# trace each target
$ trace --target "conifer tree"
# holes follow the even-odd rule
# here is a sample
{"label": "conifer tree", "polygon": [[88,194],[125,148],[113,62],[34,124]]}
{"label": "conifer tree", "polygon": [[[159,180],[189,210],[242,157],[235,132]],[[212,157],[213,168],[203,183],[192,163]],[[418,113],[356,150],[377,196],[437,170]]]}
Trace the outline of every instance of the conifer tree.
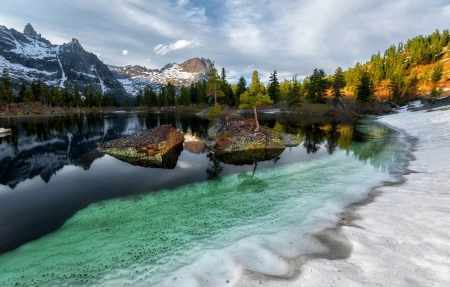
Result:
{"label": "conifer tree", "polygon": [[388,86],[389,92],[390,90],[391,99],[393,102],[398,103],[398,102],[401,98],[404,87],[404,83],[402,75],[400,73],[396,73],[391,76]]}
{"label": "conifer tree", "polygon": [[13,102],[14,100],[14,93],[13,93],[11,81],[9,77],[9,73],[7,69],[5,68],[4,67],[2,74],[2,76],[1,81],[2,85],[0,88],[0,102],[4,102],[6,106],[6,112],[9,112],[9,104]]}
{"label": "conifer tree", "polygon": [[135,101],[135,107],[139,107],[142,106],[143,102],[142,104],[143,98],[143,94],[141,90],[139,90],[136,96]]}
{"label": "conifer tree", "polygon": [[275,69],[273,73],[272,72],[269,78],[269,85],[268,92],[269,96],[273,101],[274,103],[278,103],[280,99],[280,85],[277,76],[277,72]]}
{"label": "conifer tree", "polygon": [[17,99],[17,102],[23,102],[24,97],[25,93],[26,87],[25,83],[22,81],[19,91]]}
{"label": "conifer tree", "polygon": [[346,87],[346,83],[345,78],[341,68],[339,67],[338,67],[335,72],[335,73],[332,78],[331,92],[333,97],[333,102],[338,103],[342,102],[341,98],[345,95],[344,94],[341,90]]}
{"label": "conifer tree", "polygon": [[81,95],[79,92],[78,83],[76,80],[74,83],[73,101],[73,104],[76,105],[76,106],[78,110],[82,104],[82,100]]}
{"label": "conifer tree", "polygon": [[161,89],[161,93],[163,100],[163,106],[167,108],[169,105],[168,93],[167,92],[165,87],[162,87]]}
{"label": "conifer tree", "polygon": [[102,94],[98,92],[97,91],[94,95],[94,101],[96,105],[98,105],[99,108],[101,108],[103,99],[102,96]]}
{"label": "conifer tree", "polygon": [[63,101],[65,106],[70,107],[73,105],[73,95],[69,92],[67,87],[64,87],[61,92],[63,97]]}
{"label": "conifer tree", "polygon": [[433,84],[438,84],[436,83],[442,79],[443,67],[441,62],[440,62],[433,66],[433,68],[431,74],[430,79]]}
{"label": "conifer tree", "polygon": [[303,101],[303,97],[301,91],[301,85],[297,80],[297,76],[295,75],[292,80],[292,88],[290,89],[288,106],[294,108],[294,114],[296,109],[296,108],[301,106]]}
{"label": "conifer tree", "polygon": [[214,103],[216,106],[217,102],[217,98],[220,97],[225,97],[224,93],[220,89],[221,80],[213,63],[211,68],[207,75],[209,78],[206,87],[206,95],[209,97],[214,97]]}
{"label": "conifer tree", "polygon": [[240,77],[238,83],[237,82],[236,95],[237,97],[241,97],[239,96],[246,91],[247,91],[247,85],[246,81],[244,77]]}
{"label": "conifer tree", "polygon": [[197,104],[199,103],[198,100],[197,87],[195,83],[193,81],[190,85],[189,91],[189,95],[191,103]]}
{"label": "conifer tree", "polygon": [[23,99],[26,104],[29,103],[33,103],[35,101],[33,92],[32,92],[31,88],[26,88],[24,95],[24,99]]}
{"label": "conifer tree", "polygon": [[186,87],[183,85],[181,88],[180,93],[179,104],[182,105],[189,105],[191,104],[190,97],[189,93]]}
{"label": "conifer tree", "polygon": [[168,82],[167,86],[167,90],[168,100],[169,106],[175,106],[175,101],[176,93],[175,86],[170,82]]}
{"label": "conifer tree", "polygon": [[53,88],[51,92],[52,101],[55,105],[59,107],[63,102],[63,99],[60,91],[59,88]]}
{"label": "conifer tree", "polygon": [[259,125],[256,108],[264,104],[269,104],[274,103],[267,94],[263,94],[261,90],[261,85],[257,70],[255,70],[252,76],[252,80],[250,86],[250,90],[246,91],[240,95],[240,104],[239,108],[252,107],[254,112],[256,124],[256,130],[259,130]]}
{"label": "conifer tree", "polygon": [[308,84],[306,88],[306,96],[308,100],[312,103],[317,104],[326,104],[326,100],[325,98],[327,90],[329,86],[329,82],[326,78],[326,73],[321,69],[314,69],[313,74],[309,76],[309,80]]}
{"label": "conifer tree", "polygon": [[370,74],[368,72],[364,71],[361,74],[359,83],[357,86],[356,93],[356,97],[357,101],[361,103],[365,103],[371,101],[373,93],[373,85],[370,78]]}

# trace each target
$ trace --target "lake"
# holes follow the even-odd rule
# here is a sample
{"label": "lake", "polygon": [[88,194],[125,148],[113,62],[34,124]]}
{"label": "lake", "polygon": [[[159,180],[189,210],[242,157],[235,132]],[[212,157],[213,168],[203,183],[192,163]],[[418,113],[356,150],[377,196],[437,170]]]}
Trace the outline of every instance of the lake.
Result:
{"label": "lake", "polygon": [[[363,200],[371,189],[387,181],[398,181],[407,161],[405,144],[398,133],[371,119],[355,119],[314,117],[307,119],[265,114],[259,115],[260,123],[272,128],[279,121],[286,131],[301,136],[304,141],[297,147],[287,148],[280,154],[262,161],[253,160],[237,161],[234,157],[221,156],[205,149],[201,140],[207,136],[208,122],[193,115],[176,113],[129,113],[121,114],[24,117],[0,118],[0,127],[11,128],[13,133],[0,139],[0,286],[36,285],[41,286],[65,285],[132,286],[227,286],[226,281],[236,277],[242,267],[269,274],[283,274],[288,268],[287,263],[279,258],[293,257],[311,249],[310,242],[304,238],[305,233],[318,231],[335,223],[337,213],[350,203]],[[138,133],[162,124],[171,124],[184,133],[185,141],[165,166],[136,166],[99,152],[95,149],[106,141]]]}

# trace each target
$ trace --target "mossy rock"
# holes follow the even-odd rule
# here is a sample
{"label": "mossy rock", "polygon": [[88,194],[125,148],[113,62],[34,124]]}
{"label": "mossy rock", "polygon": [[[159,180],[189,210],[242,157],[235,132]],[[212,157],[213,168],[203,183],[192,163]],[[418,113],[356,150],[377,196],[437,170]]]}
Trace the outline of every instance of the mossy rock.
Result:
{"label": "mossy rock", "polygon": [[175,128],[169,125],[163,125],[142,133],[123,138],[116,139],[105,143],[100,146],[97,150],[128,162],[136,162],[147,161],[153,163],[162,164],[164,155],[174,147],[178,145],[184,141],[184,137],[182,133],[177,131]]}

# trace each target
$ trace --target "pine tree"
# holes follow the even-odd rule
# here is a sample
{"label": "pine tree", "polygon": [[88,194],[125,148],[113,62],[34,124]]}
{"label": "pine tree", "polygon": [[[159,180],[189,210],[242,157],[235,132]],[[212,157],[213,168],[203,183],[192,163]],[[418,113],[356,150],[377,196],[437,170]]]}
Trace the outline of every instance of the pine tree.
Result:
{"label": "pine tree", "polygon": [[275,69],[274,72],[270,75],[269,80],[269,84],[268,93],[269,97],[273,100],[274,103],[278,103],[280,99],[280,85],[277,76],[277,72]]}
{"label": "pine tree", "polygon": [[17,102],[23,102],[23,101],[25,94],[26,86],[24,82],[22,81],[19,91],[17,99]]}
{"label": "pine tree", "polygon": [[74,83],[73,101],[73,104],[76,105],[76,106],[78,110],[82,104],[82,100],[81,95],[79,92],[78,83],[76,80]]}
{"label": "pine tree", "polygon": [[31,88],[26,88],[24,95],[24,99],[23,99],[25,103],[33,103],[35,101],[33,92],[32,92]]}
{"label": "pine tree", "polygon": [[141,90],[139,90],[136,96],[135,101],[135,107],[139,107],[142,106],[143,102],[142,104],[143,98],[143,94]]}
{"label": "pine tree", "polygon": [[200,103],[198,101],[197,88],[196,84],[192,82],[190,85],[189,91],[189,95],[191,103],[196,104]]}
{"label": "pine tree", "polygon": [[240,78],[236,86],[236,91],[235,93],[237,97],[241,97],[239,96],[246,91],[247,91],[247,85],[246,81],[244,77],[240,77]]}
{"label": "pine tree", "polygon": [[371,101],[373,94],[373,85],[370,78],[370,74],[369,73],[364,71],[361,75],[359,84],[357,85],[356,94],[356,100],[361,103],[365,103]]}
{"label": "pine tree", "polygon": [[52,100],[53,103],[59,107],[63,102],[63,99],[60,91],[59,88],[53,88],[51,92]]}
{"label": "pine tree", "polygon": [[294,108],[294,114],[296,109],[296,108],[301,106],[302,104],[302,99],[303,97],[301,91],[301,86],[299,82],[297,80],[297,76],[294,76],[292,80],[292,88],[290,89],[288,106]]}
{"label": "pine tree", "polygon": [[391,99],[393,102],[398,103],[401,101],[405,87],[406,83],[406,79],[403,71],[399,70],[390,77],[388,87],[390,93]]}
{"label": "pine tree", "polygon": [[168,82],[167,87],[167,91],[169,106],[175,106],[175,102],[176,92],[175,86],[170,82]]}
{"label": "pine tree", "polygon": [[2,87],[0,87],[0,102],[4,102],[6,106],[6,112],[9,112],[9,104],[13,102],[14,100],[14,94],[12,88],[11,80],[10,80],[8,71],[5,67],[2,73],[1,84],[2,82]]}
{"label": "pine tree", "polygon": [[189,93],[186,87],[183,85],[181,88],[179,102],[180,105],[187,106],[191,104],[190,97]]}
{"label": "pine tree", "polygon": [[324,70],[320,69],[314,69],[313,74],[309,76],[309,82],[306,88],[306,96],[308,100],[312,103],[317,104],[326,104],[326,100],[325,98],[327,90],[329,86],[329,83],[326,77]]}
{"label": "pine tree", "polygon": [[431,82],[435,84],[442,79],[443,69],[442,63],[440,62],[433,66],[433,67],[430,78]]}
{"label": "pine tree", "polygon": [[269,104],[274,103],[267,94],[263,94],[261,90],[260,80],[256,69],[253,73],[249,91],[246,91],[240,95],[240,104],[239,108],[253,107],[255,117],[256,125],[256,130],[259,130],[259,125],[256,108],[264,104]]}
{"label": "pine tree", "polygon": [[102,94],[98,92],[97,91],[94,95],[94,102],[97,106],[98,105],[99,108],[101,108],[103,99],[102,96]]}
{"label": "pine tree", "polygon": [[73,104],[73,95],[69,92],[67,87],[64,87],[61,92],[62,94],[63,100],[65,107],[71,107]]}
{"label": "pine tree", "polygon": [[224,93],[220,89],[221,80],[213,63],[211,68],[207,75],[209,78],[206,87],[206,95],[209,97],[214,97],[214,104],[217,104],[217,98],[220,97],[225,97]]}
{"label": "pine tree", "polygon": [[338,67],[335,72],[335,73],[332,78],[332,83],[331,88],[332,90],[333,100],[335,103],[339,103],[343,100],[340,99],[344,96],[344,94],[341,90],[346,87],[346,83],[345,78],[341,68],[339,67]]}

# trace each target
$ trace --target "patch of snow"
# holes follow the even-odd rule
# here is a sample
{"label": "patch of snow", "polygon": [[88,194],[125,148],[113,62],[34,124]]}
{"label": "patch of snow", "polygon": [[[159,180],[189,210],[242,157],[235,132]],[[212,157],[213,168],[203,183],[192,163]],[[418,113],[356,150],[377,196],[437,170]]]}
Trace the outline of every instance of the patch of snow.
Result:
{"label": "patch of snow", "polygon": [[[37,69],[31,68],[26,67],[20,64],[15,64],[10,62],[0,55],[0,66],[4,68],[7,68],[9,72],[12,77],[22,78],[26,78],[30,80],[40,78],[44,75],[50,76],[55,74],[58,72],[54,72],[42,71]],[[36,77],[32,77],[35,75],[29,76],[32,73],[36,75]]]}
{"label": "patch of snow", "polygon": [[62,72],[62,75],[60,83],[60,87],[63,88],[64,88],[64,83],[67,79],[67,78],[63,69],[63,67],[58,55],[57,54],[57,59]]}
{"label": "patch of snow", "polygon": [[[432,111],[409,111],[405,108],[400,108],[397,114],[380,117],[379,121],[387,124],[403,133],[405,143],[411,145],[411,135],[416,141],[413,152],[414,160],[410,162],[408,168],[412,172],[404,176],[405,182],[397,185],[385,186],[375,189],[377,195],[373,201],[356,209],[356,218],[351,224],[342,226],[339,235],[334,235],[334,240],[349,243],[349,257],[337,260],[322,258],[311,259],[305,263],[300,259],[281,260],[289,262],[291,271],[302,270],[298,277],[291,272],[286,272],[287,277],[277,276],[272,280],[270,276],[256,275],[240,276],[237,286],[256,286],[256,283],[263,279],[265,286],[417,286],[450,286],[450,223],[448,219],[450,212],[450,178],[449,174],[450,162],[447,157],[450,153],[450,110]],[[324,249],[339,250],[339,244],[335,246],[323,246]]]}
{"label": "patch of snow", "polygon": [[59,50],[59,46],[53,46],[41,41],[36,37],[29,37],[28,35],[24,35],[29,42],[28,43],[24,42],[20,43],[10,34],[15,41],[16,45],[16,49],[12,49],[11,52],[18,54],[21,54],[29,58],[40,59],[54,58]]}
{"label": "patch of snow", "polygon": [[91,66],[91,69],[94,69],[95,73],[96,73],[99,80],[102,92],[102,94],[103,94],[108,91],[108,88],[105,86],[103,81],[99,75],[97,70],[96,70],[94,66]]}

